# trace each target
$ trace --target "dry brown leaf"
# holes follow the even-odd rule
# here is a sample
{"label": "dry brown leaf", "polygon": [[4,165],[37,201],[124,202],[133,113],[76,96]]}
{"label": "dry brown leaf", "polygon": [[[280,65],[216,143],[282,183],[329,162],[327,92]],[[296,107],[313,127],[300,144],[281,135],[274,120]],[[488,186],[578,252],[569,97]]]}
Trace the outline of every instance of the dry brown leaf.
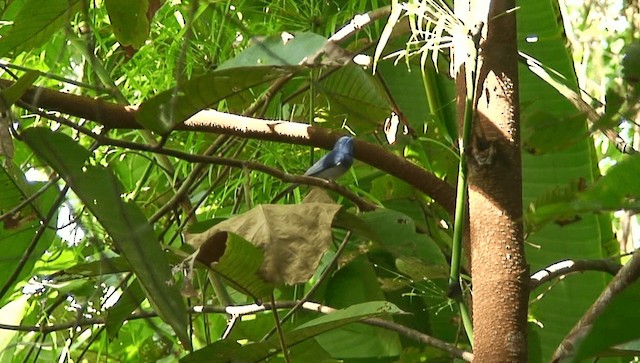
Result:
{"label": "dry brown leaf", "polygon": [[293,284],[306,282],[315,272],[322,256],[332,242],[332,222],[335,215],[340,209],[341,205],[330,203],[305,203],[297,205],[260,205],[245,213],[229,219],[202,233],[187,236],[188,243],[199,249],[197,259],[209,262],[215,262],[206,251],[216,251],[212,255],[221,255],[220,251],[224,249],[224,240],[214,236],[221,232],[232,232],[244,238],[256,246],[261,248],[264,254],[264,261],[260,271],[267,282]]}

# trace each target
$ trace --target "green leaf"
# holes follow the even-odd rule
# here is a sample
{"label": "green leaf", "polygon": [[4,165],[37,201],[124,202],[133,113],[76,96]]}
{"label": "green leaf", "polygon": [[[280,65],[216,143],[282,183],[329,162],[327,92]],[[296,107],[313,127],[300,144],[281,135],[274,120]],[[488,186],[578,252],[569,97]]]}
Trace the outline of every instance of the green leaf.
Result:
{"label": "green leaf", "polygon": [[345,209],[341,209],[337,214],[333,222],[333,226],[349,230],[353,232],[369,239],[376,242],[379,242],[379,238],[377,234],[370,228],[368,224],[357,215],[349,212]]}
{"label": "green leaf", "polygon": [[[3,219],[0,229],[0,248],[3,252],[0,256],[0,271],[12,272],[19,266],[20,261],[31,246],[35,237],[39,238],[17,278],[8,288],[7,292],[12,292],[15,285],[30,274],[35,264],[55,239],[55,222],[57,218],[57,212],[49,222],[52,228],[45,229],[42,235],[38,236],[36,232],[41,228],[40,217],[48,214],[58,193],[54,186],[47,191],[41,196],[15,213]],[[41,183],[28,184],[24,174],[11,162],[7,167],[0,168],[0,185],[2,189],[0,196],[0,214],[6,213],[27,198],[45,184]],[[4,286],[12,273],[1,273],[0,278],[0,286]]]}
{"label": "green leaf", "polygon": [[378,210],[360,215],[360,216],[379,237],[383,246],[396,256],[417,257],[426,265],[437,266],[442,266],[446,272],[448,264],[442,252],[435,242],[426,234],[417,233],[415,223],[411,218],[402,213],[389,209],[378,209]]}
{"label": "green leaf", "polygon": [[364,71],[361,67],[353,64],[340,68],[318,84],[319,88],[330,102],[332,119],[339,125],[347,118],[349,126],[358,134],[372,131],[378,127],[386,117],[390,117],[391,109],[388,100],[380,86],[372,75]]}
{"label": "green leaf", "polygon": [[[322,347],[336,357],[351,358],[369,358],[377,356],[393,356],[398,355],[402,347],[398,333],[370,326],[357,324],[339,328],[334,330],[329,334],[325,334],[315,338]],[[363,255],[360,255],[334,273],[328,283],[325,294],[328,305],[338,307],[356,306],[365,302],[384,300],[385,296],[381,288],[381,284],[372,263]]]}
{"label": "green leaf", "polygon": [[144,292],[138,280],[134,279],[125,289],[116,303],[107,310],[106,315],[106,320],[105,324],[108,334],[111,339],[115,339],[123,324],[133,311],[137,309],[145,298]]}
{"label": "green leaf", "polygon": [[220,65],[219,70],[234,68],[256,67],[268,67],[281,66],[302,68],[301,62],[306,58],[314,54],[325,45],[327,39],[317,34],[309,32],[291,34],[283,33],[267,37],[263,39],[256,40],[256,43],[243,51],[236,57]]}
{"label": "green leaf", "polygon": [[594,124],[592,128],[597,129],[603,130],[612,128],[616,126],[620,123],[620,111],[625,101],[625,97],[620,94],[618,90],[614,89],[613,87],[609,87],[606,92],[605,99],[605,111],[601,118],[596,122]]}
{"label": "green leaf", "polygon": [[[550,291],[545,285],[543,298],[536,298],[542,291],[531,292],[530,316],[537,323],[530,325],[530,338],[539,337],[539,341],[530,340],[530,362],[548,362],[562,339],[599,294],[606,284],[606,277],[601,274],[581,274],[558,282]],[[564,22],[557,2],[531,1],[521,1],[517,13],[518,48],[564,76],[566,85],[579,94],[572,55],[566,45],[566,33],[563,27]],[[613,238],[608,215],[587,215],[578,222],[561,227],[551,223],[527,239],[526,249],[527,261],[534,272],[569,256],[573,258],[601,258],[607,256],[603,244]],[[537,156],[522,152],[523,176],[523,205],[527,205],[546,191],[574,180],[584,179],[587,184],[594,181],[597,168],[597,157],[590,139],[584,138],[566,148]],[[559,95],[558,91],[522,66],[519,73],[520,104],[552,114],[555,119],[563,119],[576,115],[576,109],[569,101]],[[527,119],[522,119],[522,127],[530,127],[525,124]],[[527,42],[534,36],[536,42]]]}
{"label": "green leaf", "polygon": [[130,0],[105,0],[105,6],[106,6],[114,33],[119,43],[123,45],[130,45],[135,48],[139,48],[143,45],[147,38],[150,30],[149,23],[147,16],[147,12],[149,5],[148,0],[128,1]]}
{"label": "green leaf", "polygon": [[180,293],[174,283],[169,265],[151,226],[135,203],[122,201],[123,187],[107,167],[92,165],[91,153],[66,135],[43,128],[32,127],[22,132],[24,140],[41,160],[46,161],[57,173],[61,175],[109,234],[118,248],[126,259],[142,285],[150,302],[165,321],[170,324],[184,345],[190,346],[189,338],[186,331],[187,322],[186,309]]}
{"label": "green leaf", "polygon": [[325,329],[334,327],[333,325],[337,323],[344,324],[346,320],[351,321],[359,320],[385,314],[395,314],[404,313],[404,312],[391,303],[384,301],[371,301],[351,306],[320,317],[307,322],[297,327],[293,332],[301,332],[306,328]]}
{"label": "green leaf", "polygon": [[586,188],[584,178],[579,180],[571,181],[567,184],[554,187],[540,194],[535,201],[530,203],[525,212],[525,229],[526,233],[531,233],[538,230],[548,223],[553,220],[559,225],[564,225],[576,222],[579,218],[576,211],[571,208],[571,203],[576,200],[578,194]]}
{"label": "green leaf", "polygon": [[21,8],[15,19],[12,27],[0,40],[0,57],[4,57],[10,52],[14,51],[14,56],[22,52],[36,48],[46,43],[56,31],[62,27],[81,7],[82,1],[78,0],[49,0],[45,1],[37,0],[28,0]]}
{"label": "green leaf", "polygon": [[[383,301],[374,301],[355,305],[331,313],[304,323],[291,331],[285,332],[285,340],[289,347],[323,333],[343,326],[350,323],[385,314],[395,314],[403,312],[394,305]],[[248,344],[243,346],[237,343],[224,340],[216,342],[181,359],[182,363],[207,362],[220,362],[239,361],[254,362],[263,360],[273,355],[281,349],[277,334],[265,342]]]}
{"label": "green leaf", "polygon": [[522,140],[524,149],[533,154],[539,154],[566,149],[570,146],[582,139],[586,139],[589,134],[585,127],[585,115],[579,114],[559,118],[544,110],[532,110],[532,112],[525,112],[523,116],[527,121],[522,123],[527,127],[522,127]]}
{"label": "green leaf", "polygon": [[4,106],[7,107],[11,106],[30,88],[40,75],[40,71],[32,71],[27,72],[22,76],[13,84],[9,87],[5,88],[0,91],[4,102]]}
{"label": "green leaf", "polygon": [[640,155],[633,155],[625,158],[609,169],[606,174],[590,187],[584,187],[584,180],[574,181],[565,186],[555,188],[542,194],[536,201],[530,204],[526,216],[529,229],[536,229],[552,220],[562,225],[579,220],[578,214],[591,213],[600,213],[606,211],[615,211],[625,209],[640,209],[640,185],[636,180],[636,176],[640,174]]}
{"label": "green leaf", "polygon": [[260,249],[236,234],[230,233],[222,233],[227,235],[225,243],[226,248],[224,253],[220,258],[219,262],[212,263],[213,270],[228,279],[235,285],[241,288],[241,291],[245,291],[249,293],[254,297],[263,298],[270,296],[273,290],[273,285],[264,281],[260,276],[259,272],[264,260],[263,254]]}
{"label": "green leaf", "polygon": [[[409,144],[407,148],[422,149],[416,152],[412,151],[414,162],[418,163],[439,176],[445,176],[454,180],[457,174],[457,165],[458,161],[450,146],[457,143],[457,125],[455,103],[455,89],[446,75],[437,72],[430,67],[424,71],[425,79],[423,83],[418,75],[422,72],[417,65],[395,66],[390,62],[380,62],[377,69],[411,129],[416,130],[423,130],[424,134],[418,133],[422,142],[414,142]],[[425,154],[426,158],[420,157],[416,159],[417,154]]]}
{"label": "green leaf", "polygon": [[640,324],[640,314],[638,314],[638,302],[640,302],[640,290],[637,282],[613,298],[602,313],[597,317],[588,333],[578,344],[575,351],[573,362],[578,362],[602,352],[616,345],[634,340],[640,339],[640,331],[638,327]]}
{"label": "green leaf", "polygon": [[58,283],[46,284],[51,289],[57,291],[62,295],[71,295],[77,298],[81,298],[86,299],[96,294],[95,281],[85,278],[80,279],[76,279],[65,281]]}
{"label": "green leaf", "polygon": [[[24,175],[13,163],[3,166],[0,170],[0,185],[3,191],[0,195],[0,214],[8,212],[30,196],[33,192],[32,188],[38,185],[30,185],[28,184]],[[28,204],[19,211],[17,211],[15,216],[8,219],[23,218],[27,216],[32,219],[35,218],[36,209],[32,205]],[[11,225],[6,225],[7,221],[5,218],[4,222],[6,227],[11,228]]]}
{"label": "green leaf", "polygon": [[637,85],[640,80],[640,41],[636,40],[627,45],[625,49],[625,55],[622,61],[624,79],[630,84],[638,86]]}
{"label": "green leaf", "polygon": [[252,87],[288,74],[284,69],[271,69],[267,71],[259,66],[252,68],[236,68],[216,71],[208,74],[190,79],[178,91],[174,88],[164,91],[142,103],[135,115],[138,122],[146,128],[158,133],[165,134],[201,110],[215,105],[222,100],[241,93]]}
{"label": "green leaf", "polygon": [[584,192],[574,204],[574,208],[578,210],[590,210],[594,211],[605,210],[611,210],[613,211],[626,208],[638,208],[640,200],[640,185],[637,178],[640,173],[640,155],[636,154],[627,157],[610,168],[603,177],[598,180],[595,185]]}
{"label": "green leaf", "polygon": [[119,256],[120,257],[102,258],[98,260],[84,263],[79,263],[60,272],[70,275],[79,275],[87,277],[91,277],[123,272],[127,272],[131,270],[131,268],[125,259]]}

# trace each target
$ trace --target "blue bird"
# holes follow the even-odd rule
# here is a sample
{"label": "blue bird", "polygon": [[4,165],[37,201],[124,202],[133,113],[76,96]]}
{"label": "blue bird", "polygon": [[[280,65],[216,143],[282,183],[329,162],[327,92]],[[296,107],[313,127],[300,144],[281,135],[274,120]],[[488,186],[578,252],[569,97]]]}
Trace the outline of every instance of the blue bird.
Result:
{"label": "blue bird", "polygon": [[[353,163],[353,155],[354,141],[352,137],[348,136],[341,136],[336,142],[333,148],[333,150],[324,156],[315,163],[305,172],[304,176],[311,176],[328,180],[334,180],[346,173]],[[291,191],[296,188],[298,184],[293,184],[277,195],[270,203],[274,203],[280,199]]]}
{"label": "blue bird", "polygon": [[342,136],[337,141],[334,146],[333,150],[324,156],[315,163],[305,172],[304,176],[312,176],[329,180],[334,180],[346,173],[353,163],[353,138],[349,136]]}

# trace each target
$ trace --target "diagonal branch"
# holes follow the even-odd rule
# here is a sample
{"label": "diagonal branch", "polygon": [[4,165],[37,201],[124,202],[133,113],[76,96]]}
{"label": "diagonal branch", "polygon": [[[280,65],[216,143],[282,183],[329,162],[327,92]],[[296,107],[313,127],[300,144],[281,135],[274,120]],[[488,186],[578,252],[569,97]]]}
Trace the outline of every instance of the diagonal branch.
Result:
{"label": "diagonal branch", "polygon": [[631,260],[620,269],[618,273],[578,322],[566,336],[554,353],[552,362],[558,362],[572,355],[576,346],[576,342],[582,338],[588,331],[595,320],[605,309],[614,297],[616,296],[632,283],[640,277],[640,248],[633,253]]}

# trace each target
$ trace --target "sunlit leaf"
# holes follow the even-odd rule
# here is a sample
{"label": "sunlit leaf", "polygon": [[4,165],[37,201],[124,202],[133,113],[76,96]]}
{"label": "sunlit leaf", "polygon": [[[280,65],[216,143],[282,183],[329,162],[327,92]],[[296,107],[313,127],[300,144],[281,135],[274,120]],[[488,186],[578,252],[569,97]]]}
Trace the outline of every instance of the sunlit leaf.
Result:
{"label": "sunlit leaf", "polygon": [[[29,296],[23,295],[0,308],[0,324],[11,325],[15,326],[20,325],[29,305]],[[2,329],[0,332],[0,358],[2,358],[2,354],[8,347],[14,339],[19,333],[17,330],[8,330]],[[3,358],[8,360],[8,357]]]}
{"label": "sunlit leaf", "polygon": [[[360,320],[385,314],[395,314],[403,312],[394,305],[387,302],[374,301],[348,307],[315,319],[299,326],[293,330],[285,333],[285,339],[288,345],[293,345],[323,333]],[[248,344],[243,346],[237,343],[224,340],[216,342],[181,359],[182,363],[208,362],[249,361],[253,362],[262,360],[271,356],[281,348],[277,336],[273,336],[266,342]]]}
{"label": "sunlit leaf", "polygon": [[130,45],[136,48],[140,48],[144,43],[149,33],[149,21],[147,20],[148,0],[140,0],[132,2],[127,0],[106,0],[105,3],[114,33],[119,42],[123,45]]}
{"label": "sunlit leaf", "polygon": [[202,109],[212,107],[225,98],[240,94],[250,88],[285,75],[286,71],[279,69],[273,69],[266,71],[261,68],[255,67],[253,68],[232,68],[224,70],[220,70],[201,76],[193,78],[184,83],[180,89],[171,89],[164,91],[142,103],[136,115],[136,120],[145,127],[153,131],[164,134],[170,131],[178,125]]}
{"label": "sunlit leaf", "polygon": [[[51,188],[31,203],[27,203],[24,207],[7,216],[2,220],[0,228],[0,248],[2,252],[0,256],[0,270],[10,272],[0,274],[0,286],[5,286],[10,294],[16,284],[29,275],[34,265],[55,239],[54,229],[47,228],[39,235],[35,234],[41,227],[40,218],[46,216],[49,212],[57,195],[57,189]],[[0,170],[0,185],[3,191],[0,195],[0,214],[9,212],[34,193],[45,184],[41,183],[28,184],[24,175],[12,162]],[[10,285],[6,285],[11,275],[20,265],[22,260],[30,249],[31,250],[16,278]],[[49,226],[54,226],[58,215],[54,212],[52,220],[48,220]],[[4,301],[4,297],[0,297],[0,301]]]}
{"label": "sunlit leaf", "polygon": [[317,34],[309,32],[292,34],[284,33],[270,36],[262,39],[258,38],[254,39],[255,44],[242,51],[239,55],[220,65],[219,70],[234,68],[261,67],[273,67],[277,66],[294,67],[302,68],[301,62],[306,58],[314,54],[323,47],[327,39]]}
{"label": "sunlit leaf", "polygon": [[82,1],[78,0],[49,0],[45,1],[35,0],[27,0],[16,17],[12,27],[0,40],[0,57],[6,56],[9,52],[20,53],[40,46],[49,40],[51,36],[63,26],[80,8]]}

